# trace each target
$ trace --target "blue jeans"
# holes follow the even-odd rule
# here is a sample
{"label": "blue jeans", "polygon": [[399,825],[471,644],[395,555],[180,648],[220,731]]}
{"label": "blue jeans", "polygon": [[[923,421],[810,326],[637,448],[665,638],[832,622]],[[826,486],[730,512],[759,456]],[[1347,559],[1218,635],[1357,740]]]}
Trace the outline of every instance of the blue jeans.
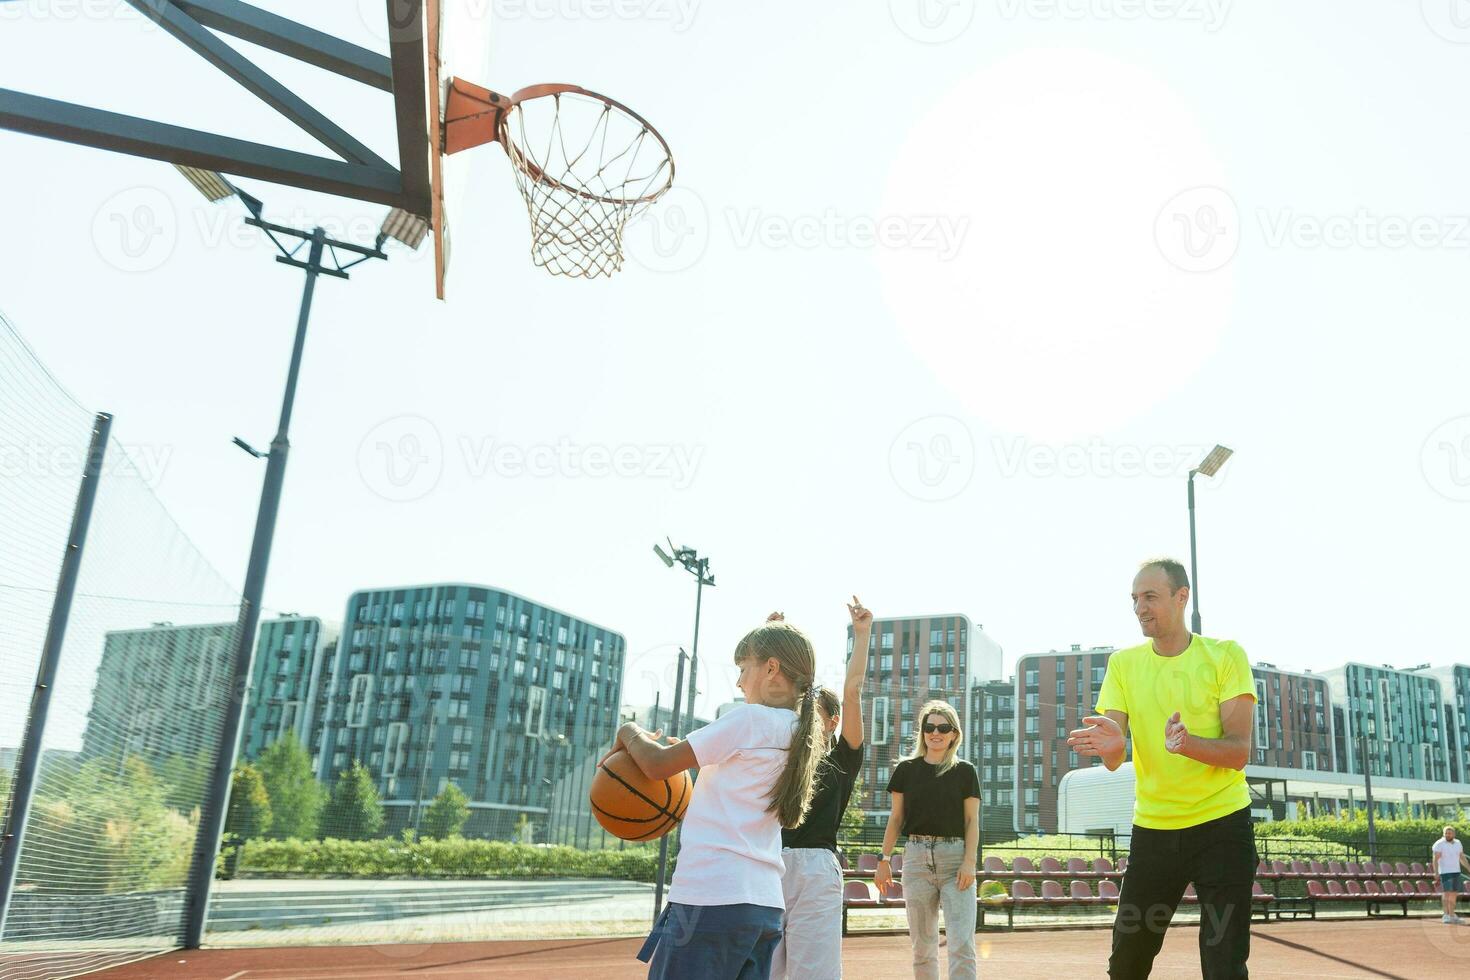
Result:
{"label": "blue jeans", "polygon": [[913,974],[916,980],[939,980],[939,920],[941,908],[944,916],[949,980],[974,980],[977,974],[975,947],[976,913],[976,884],[973,880],[966,890],[958,890],[956,878],[964,859],[965,843],[960,839],[927,841],[910,837],[905,846],[902,880],[913,958]]}
{"label": "blue jeans", "polygon": [[650,962],[649,980],[768,980],[773,952],[782,935],[782,910],[753,904],[701,906],[668,902],[638,956],[641,961]]}

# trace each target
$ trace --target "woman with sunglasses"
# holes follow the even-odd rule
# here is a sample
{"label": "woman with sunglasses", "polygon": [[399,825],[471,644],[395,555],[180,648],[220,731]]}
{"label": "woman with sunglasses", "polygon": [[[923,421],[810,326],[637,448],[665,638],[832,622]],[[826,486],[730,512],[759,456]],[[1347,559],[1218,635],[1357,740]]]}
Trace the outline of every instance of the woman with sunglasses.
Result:
{"label": "woman with sunglasses", "polygon": [[963,738],[957,713],[949,703],[937,700],[922,705],[913,754],[898,763],[887,786],[892,804],[875,881],[882,892],[892,883],[891,857],[900,829],[906,837],[903,867],[904,898],[913,954],[915,980],[938,980],[938,914],[943,909],[947,939],[949,980],[973,980],[976,976],[975,944],[976,898],[975,882],[979,836],[979,780],[973,765],[956,757]]}

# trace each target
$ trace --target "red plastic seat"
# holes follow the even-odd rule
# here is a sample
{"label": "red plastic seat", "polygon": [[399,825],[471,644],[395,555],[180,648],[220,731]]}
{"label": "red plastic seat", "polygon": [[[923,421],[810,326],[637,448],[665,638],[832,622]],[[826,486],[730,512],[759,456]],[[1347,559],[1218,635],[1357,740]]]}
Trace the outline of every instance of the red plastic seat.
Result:
{"label": "red plastic seat", "polygon": [[1128,864],[1129,858],[1126,854],[1117,860],[1116,870],[1120,873],[1125,872]]}
{"label": "red plastic seat", "polygon": [[1381,876],[1390,876],[1395,873],[1392,865],[1389,862],[1385,861],[1378,864],[1378,874]]}
{"label": "red plastic seat", "polygon": [[1418,881],[1415,887],[1417,895],[1422,896],[1433,896],[1437,893],[1429,881]]}
{"label": "red plastic seat", "polygon": [[871,854],[859,854],[857,869],[860,874],[871,875],[876,872],[879,861],[879,856]]}
{"label": "red plastic seat", "polygon": [[1045,876],[1057,877],[1063,874],[1063,868],[1060,862],[1054,857],[1049,856],[1041,858],[1039,870]]}
{"label": "red plastic seat", "polygon": [[902,906],[904,903],[903,887],[901,882],[893,881],[881,892],[880,896],[882,904],[886,906]]}
{"label": "red plastic seat", "polygon": [[1068,904],[1071,900],[1064,892],[1061,886],[1057,881],[1048,879],[1042,882],[1041,900],[1047,904]]}
{"label": "red plastic seat", "polygon": [[1190,881],[1187,885],[1182,897],[1182,904],[1198,904],[1199,900],[1194,885]]}
{"label": "red plastic seat", "polygon": [[1038,871],[1033,863],[1028,857],[1022,856],[1017,856],[1012,863],[1012,873],[1019,877],[1038,878],[1042,877],[1042,873]]}
{"label": "red plastic seat", "polygon": [[1411,873],[1409,866],[1406,862],[1399,861],[1394,863],[1394,874],[1405,877],[1410,875]]}
{"label": "red plastic seat", "polygon": [[1258,864],[1256,871],[1256,877],[1263,879],[1274,879],[1277,877],[1276,873],[1265,859],[1261,859]]}
{"label": "red plastic seat", "polygon": [[1098,883],[1098,902],[1103,903],[1114,904],[1118,903],[1120,896],[1119,890],[1117,885],[1114,881],[1105,879]]}
{"label": "red plastic seat", "polygon": [[839,851],[837,855],[839,863],[841,869],[845,870],[849,870],[850,866],[845,854]]}
{"label": "red plastic seat", "polygon": [[1377,896],[1383,893],[1378,881],[1372,879],[1363,881],[1363,889],[1365,893],[1370,896]]}
{"label": "red plastic seat", "polygon": [[1329,880],[1326,884],[1329,896],[1333,898],[1345,898],[1347,894],[1342,883],[1336,880]]}
{"label": "red plastic seat", "polygon": [[1260,882],[1253,882],[1252,899],[1253,903],[1266,904],[1275,901],[1275,896],[1267,893]]}
{"label": "red plastic seat", "polygon": [[879,902],[873,884],[864,880],[849,880],[844,883],[843,892],[844,905],[856,908],[868,908],[877,906]]}
{"label": "red plastic seat", "polygon": [[1117,873],[1109,859],[1101,857],[1093,861],[1093,870],[1095,875],[1102,876],[1111,876]]}
{"label": "red plastic seat", "polygon": [[1321,882],[1314,879],[1306,881],[1306,888],[1308,897],[1315,899],[1322,900],[1328,898],[1328,894]]}
{"label": "red plastic seat", "polygon": [[1381,883],[1382,893],[1386,896],[1392,896],[1396,897],[1401,894],[1398,885],[1394,880],[1388,879]]}
{"label": "red plastic seat", "polygon": [[1099,899],[1093,895],[1090,886],[1086,881],[1078,880],[1073,880],[1070,885],[1070,896],[1074,903],[1088,905],[1097,904]]}
{"label": "red plastic seat", "polygon": [[1011,895],[1013,902],[1017,905],[1036,905],[1041,903],[1042,899],[1037,896],[1031,883],[1025,880],[1014,880],[1012,884]]}
{"label": "red plastic seat", "polygon": [[1343,862],[1332,860],[1328,862],[1328,869],[1326,873],[1333,876],[1340,877],[1346,874]]}
{"label": "red plastic seat", "polygon": [[1307,877],[1312,872],[1306,861],[1292,861],[1290,867],[1290,876],[1298,879]]}
{"label": "red plastic seat", "polygon": [[1427,873],[1424,863],[1415,861],[1411,864],[1409,874],[1415,877],[1421,877]]}
{"label": "red plastic seat", "polygon": [[1073,857],[1067,859],[1066,868],[1066,873],[1073,878],[1082,878],[1086,879],[1096,877],[1096,873],[1085,859]]}
{"label": "red plastic seat", "polygon": [[1314,860],[1309,862],[1310,871],[1312,875],[1321,876],[1327,874],[1327,870],[1321,862]]}
{"label": "red plastic seat", "polygon": [[986,856],[983,861],[983,869],[987,875],[1006,875],[1009,871],[1005,863],[1000,857],[992,855],[993,856]]}
{"label": "red plastic seat", "polygon": [[1347,877],[1361,877],[1363,873],[1362,869],[1359,863],[1354,861],[1348,861],[1346,864],[1344,874]]}
{"label": "red plastic seat", "polygon": [[890,860],[890,864],[891,870],[894,875],[901,875],[903,866],[903,857],[902,853],[895,853]]}
{"label": "red plastic seat", "polygon": [[1345,888],[1348,895],[1357,897],[1365,894],[1363,886],[1356,880],[1350,879],[1345,882]]}
{"label": "red plastic seat", "polygon": [[1292,873],[1288,865],[1283,861],[1272,861],[1272,869],[1277,878],[1286,878],[1290,877]]}

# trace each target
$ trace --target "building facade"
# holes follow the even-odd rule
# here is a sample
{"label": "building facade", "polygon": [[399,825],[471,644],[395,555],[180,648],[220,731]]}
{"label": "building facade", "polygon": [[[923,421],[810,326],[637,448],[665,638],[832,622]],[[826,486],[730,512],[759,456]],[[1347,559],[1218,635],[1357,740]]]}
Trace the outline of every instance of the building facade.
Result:
{"label": "building facade", "polygon": [[1018,658],[1013,689],[1016,707],[1015,757],[1016,771],[1013,808],[1015,829],[1025,832],[1055,832],[1058,825],[1057,787],[1068,772],[1101,764],[1099,759],[1080,756],[1065,743],[1069,732],[1081,726],[1081,719],[1093,713],[1114,647],[1096,647],[1085,649],[1074,643],[1069,651],[1032,654]]}
{"label": "building facade", "polygon": [[1470,666],[1456,664],[1437,668],[1421,667],[1414,670],[1438,679],[1444,706],[1444,727],[1446,752],[1450,781],[1470,784]]}
{"label": "building facade", "polygon": [[1007,839],[1014,836],[1015,754],[1015,681],[1011,679],[976,682],[970,690],[970,713],[964,753],[976,767],[981,787],[981,840]]}
{"label": "building facade", "polygon": [[1280,670],[1272,664],[1258,663],[1251,668],[1256,690],[1255,722],[1252,742],[1253,764],[1303,770],[1333,770],[1337,768],[1331,701],[1327,678],[1318,675]]}
{"label": "building facade", "polygon": [[584,842],[597,832],[585,799],[597,757],[610,745],[618,724],[625,642],[621,634],[507,591],[466,582],[358,591],[349,598],[342,633],[329,669],[323,664],[310,748],[320,778],[329,785],[356,759],[368,766],[385,806],[387,833],[418,825],[428,804],[451,781],[468,796],[471,814],[463,834],[504,839],[527,832],[515,828],[529,822],[532,839]]}
{"label": "building facade", "polygon": [[1339,771],[1361,775],[1366,769],[1371,775],[1430,781],[1449,781],[1449,764],[1444,736],[1444,701],[1439,680],[1430,674],[1350,662],[1321,674],[1328,681],[1332,699],[1344,724],[1334,731],[1336,760]]}
{"label": "building facade", "polygon": [[188,625],[156,623],[147,628],[107,632],[83,736],[81,760],[138,756],[156,770],[172,757],[185,759],[216,751],[230,689],[235,622]]}
{"label": "building facade", "polygon": [[[961,718],[962,727],[968,734],[972,699],[969,692],[977,682],[1000,677],[1002,649],[964,614],[875,619],[871,628],[869,663],[863,686],[867,745],[858,800],[873,825],[886,821],[889,806],[886,787],[894,765],[913,751],[916,714],[927,700],[942,699],[953,705]],[[846,648],[850,657],[854,635],[849,625]],[[961,753],[970,758],[968,746]]]}
{"label": "building facade", "polygon": [[239,758],[253,762],[272,743],[290,732],[306,746],[320,731],[318,707],[323,701],[319,692],[323,671],[335,655],[338,632],[315,617],[303,617],[292,614],[260,623],[239,748]]}

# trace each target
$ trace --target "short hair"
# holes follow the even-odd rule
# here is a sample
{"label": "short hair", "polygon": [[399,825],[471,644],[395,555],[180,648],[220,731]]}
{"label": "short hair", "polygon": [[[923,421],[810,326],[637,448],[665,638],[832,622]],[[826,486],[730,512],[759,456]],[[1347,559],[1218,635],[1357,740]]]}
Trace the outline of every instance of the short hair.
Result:
{"label": "short hair", "polygon": [[1161,557],[1148,560],[1141,564],[1139,570],[1159,569],[1165,572],[1169,582],[1171,593],[1189,587],[1189,581],[1188,574],[1181,563],[1171,558]]}

